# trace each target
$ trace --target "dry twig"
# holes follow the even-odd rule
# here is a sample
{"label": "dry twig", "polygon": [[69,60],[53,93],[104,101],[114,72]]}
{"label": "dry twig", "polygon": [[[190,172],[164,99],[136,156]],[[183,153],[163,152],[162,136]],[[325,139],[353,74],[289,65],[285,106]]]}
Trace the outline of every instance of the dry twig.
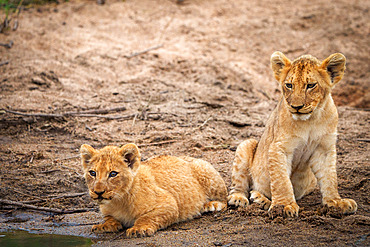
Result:
{"label": "dry twig", "polygon": [[81,192],[83,193],[65,194],[67,195],[57,196],[51,196],[47,198],[41,198],[37,200],[23,201],[19,202],[21,203],[28,204],[32,203],[36,203],[43,202],[48,200],[52,200],[64,198],[72,198],[87,195],[87,192]]}
{"label": "dry twig", "polygon": [[6,60],[8,61],[1,62],[0,65],[1,66],[9,64],[10,60]]}
{"label": "dry twig", "polygon": [[370,142],[370,139],[362,138],[358,138],[360,139],[356,139],[357,141],[364,142]]}
{"label": "dry twig", "polygon": [[163,44],[159,44],[161,45],[154,46],[139,52],[135,52],[129,55],[125,55],[124,57],[130,59],[130,58],[144,54],[150,51],[158,49],[163,47]]}
{"label": "dry twig", "polygon": [[117,112],[124,111],[128,108],[124,107],[115,107],[117,108],[100,109],[88,110],[84,111],[72,112],[67,112],[63,114],[70,115],[89,114],[107,114],[113,112]]}
{"label": "dry twig", "polygon": [[198,128],[201,129],[209,122],[207,121],[210,121],[213,117],[212,116],[210,117],[201,124]]}
{"label": "dry twig", "polygon": [[87,192],[81,192],[79,193],[75,193],[67,194],[59,196],[51,196],[52,198],[50,199],[54,199],[67,198],[71,198],[78,197],[82,196],[87,195]]}
{"label": "dry twig", "polygon": [[258,89],[257,89],[258,93],[259,92],[269,100],[271,100],[271,97],[267,94],[268,93],[262,90]]}
{"label": "dry twig", "polygon": [[14,42],[12,40],[8,43],[0,43],[0,46],[2,46],[9,49],[13,46]]}
{"label": "dry twig", "polygon": [[80,154],[76,155],[70,156],[63,158],[58,158],[54,160],[60,160],[58,161],[64,160],[75,159],[80,157]]}
{"label": "dry twig", "polygon": [[31,117],[57,118],[61,118],[70,116],[71,117],[92,117],[103,118],[109,120],[125,120],[136,119],[138,118],[144,120],[151,119],[158,120],[158,115],[169,115],[176,116],[178,115],[173,113],[151,112],[146,112],[145,109],[140,114],[138,113],[126,115],[121,115],[109,116],[94,114],[89,114],[86,112],[98,112],[104,114],[114,111],[122,111],[126,109],[124,106],[120,108],[115,108],[107,109],[95,110],[76,112],[67,112],[59,114],[55,114],[33,113],[26,113],[5,109],[0,109],[0,114],[7,113],[24,116]]}
{"label": "dry twig", "polygon": [[177,141],[175,140],[169,140],[160,142],[152,143],[148,143],[138,144],[139,147],[152,146],[156,146],[166,144],[173,143]]}
{"label": "dry twig", "polygon": [[37,117],[56,118],[60,118],[69,116],[82,117],[96,117],[110,119],[119,119],[127,117],[131,117],[129,116],[106,116],[94,114],[92,113],[107,114],[111,112],[125,111],[128,108],[124,107],[118,107],[116,108],[103,109],[91,110],[83,111],[71,112],[67,112],[59,114],[54,114],[34,113],[26,113],[14,111],[6,109],[1,109],[1,110],[12,114],[31,117]]}
{"label": "dry twig", "polygon": [[69,214],[85,212],[90,211],[89,209],[79,209],[65,210],[42,207],[38,207],[33,205],[30,205],[19,202],[4,199],[0,199],[0,204],[7,205],[11,205],[34,210],[38,211],[42,211],[49,212],[57,214]]}
{"label": "dry twig", "polygon": [[[216,108],[220,108],[224,107],[224,105],[216,103],[207,102],[203,102],[195,101],[194,103],[198,104],[202,104],[202,105],[216,109]],[[188,107],[188,109],[197,109],[202,107]]]}

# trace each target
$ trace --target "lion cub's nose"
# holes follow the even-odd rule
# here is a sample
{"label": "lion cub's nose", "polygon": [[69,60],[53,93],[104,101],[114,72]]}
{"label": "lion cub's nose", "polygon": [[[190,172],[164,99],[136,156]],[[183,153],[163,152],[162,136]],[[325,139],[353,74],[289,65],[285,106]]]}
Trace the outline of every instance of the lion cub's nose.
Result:
{"label": "lion cub's nose", "polygon": [[93,192],[99,196],[97,197],[102,197],[102,195],[106,192],[104,191],[95,191]]}
{"label": "lion cub's nose", "polygon": [[304,105],[299,105],[297,106],[291,105],[292,108],[298,111],[298,110],[302,109]]}

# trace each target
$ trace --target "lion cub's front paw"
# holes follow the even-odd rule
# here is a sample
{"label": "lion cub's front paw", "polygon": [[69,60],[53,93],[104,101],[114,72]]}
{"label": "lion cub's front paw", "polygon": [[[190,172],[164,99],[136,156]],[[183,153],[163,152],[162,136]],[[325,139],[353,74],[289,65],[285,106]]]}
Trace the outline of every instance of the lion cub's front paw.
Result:
{"label": "lion cub's front paw", "polygon": [[138,226],[134,226],[130,228],[126,231],[126,236],[129,237],[139,237],[152,236],[156,231],[157,230],[150,226],[144,226],[136,227]]}
{"label": "lion cub's front paw", "polygon": [[294,202],[286,205],[271,205],[270,209],[269,210],[269,216],[272,218],[274,218],[278,216],[289,217],[298,217],[299,207],[297,203]]}
{"label": "lion cub's front paw", "polygon": [[245,207],[249,205],[249,202],[247,198],[244,194],[245,193],[234,193],[229,196],[228,195],[227,201],[228,199],[228,204],[234,206],[239,207],[237,206]]}
{"label": "lion cub's front paw", "polygon": [[330,208],[332,207],[338,210],[342,213],[345,214],[349,214],[353,213],[357,211],[357,204],[354,200],[350,199],[336,199],[332,200],[328,200],[325,204]]}
{"label": "lion cub's front paw", "polygon": [[116,222],[108,221],[110,222],[105,222],[101,224],[95,225],[91,228],[92,232],[98,233],[113,232],[117,232],[123,228],[121,224],[122,223]]}
{"label": "lion cub's front paw", "polygon": [[261,193],[257,191],[251,191],[250,195],[251,194],[250,198],[251,202],[254,202],[260,205],[262,209],[267,210],[270,208],[271,202],[268,198]]}
{"label": "lion cub's front paw", "polygon": [[290,204],[285,206],[283,210],[285,218],[286,217],[298,217],[299,207],[297,203],[292,203]]}

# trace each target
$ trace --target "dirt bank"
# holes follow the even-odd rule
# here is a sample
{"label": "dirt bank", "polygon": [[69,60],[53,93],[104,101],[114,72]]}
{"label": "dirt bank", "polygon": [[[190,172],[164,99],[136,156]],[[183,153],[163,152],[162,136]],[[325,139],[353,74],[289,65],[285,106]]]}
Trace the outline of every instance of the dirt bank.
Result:
{"label": "dirt bank", "polygon": [[[192,246],[273,246],[314,246],[321,245],[346,246],[350,245],[369,246],[370,221],[369,182],[369,120],[370,32],[369,1],[300,1],[295,4],[288,0],[237,1],[185,1],[182,5],[172,1],[109,1],[103,6],[91,1],[74,1],[28,9],[21,13],[19,30],[0,34],[0,43],[15,42],[11,50],[0,46],[0,63],[10,61],[0,67],[0,108],[26,113],[45,113],[50,117],[16,115],[2,112],[0,116],[0,198],[15,201],[36,201],[31,205],[60,209],[85,208],[92,212],[62,216],[24,212],[9,206],[1,206],[0,229],[22,228],[34,231],[82,235],[101,240],[97,245]],[[298,202],[301,208],[299,219],[268,218],[265,212],[254,206],[244,210],[229,209],[222,213],[210,214],[189,222],[177,224],[159,232],[153,237],[129,240],[115,234],[96,236],[89,232],[91,224],[101,220],[95,204],[84,194],[86,190],[77,156],[80,144],[87,143],[97,148],[133,142],[139,143],[144,159],[156,154],[187,155],[202,158],[212,163],[230,186],[231,165],[236,147],[242,140],[250,137],[259,138],[264,130],[264,123],[279,99],[279,91],[269,67],[269,58],[274,50],[280,50],[292,59],[308,52],[322,60],[334,52],[342,52],[347,58],[347,70],[344,80],[334,89],[333,96],[339,106],[340,120],[338,130],[338,173],[340,194],[358,201],[359,209],[355,215],[340,218],[336,215],[320,215],[320,194],[318,190]],[[140,54],[134,54],[154,47],[151,51]]]}

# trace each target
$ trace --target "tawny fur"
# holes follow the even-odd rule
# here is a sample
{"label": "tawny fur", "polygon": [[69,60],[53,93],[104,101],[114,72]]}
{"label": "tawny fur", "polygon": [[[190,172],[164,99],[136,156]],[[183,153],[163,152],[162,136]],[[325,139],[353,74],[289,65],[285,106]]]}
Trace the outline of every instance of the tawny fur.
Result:
{"label": "tawny fur", "polygon": [[112,146],[108,146],[100,150],[96,150],[89,145],[83,144],[80,150],[84,174],[89,190],[90,196],[100,204],[100,209],[106,222],[92,227],[92,231],[100,233],[105,232],[116,232],[124,228],[129,228],[126,232],[127,236],[149,236],[173,223],[188,220],[204,212],[213,211],[220,211],[226,207],[227,190],[224,181],[212,165],[205,161],[198,159],[187,157],[158,156],[142,162],[139,150],[135,144],[128,144],[120,148]]}
{"label": "tawny fur", "polygon": [[312,191],[318,182],[322,195],[322,203],[330,207],[334,207],[346,214],[353,213],[358,209],[355,201],[351,199],[341,199],[337,187],[336,160],[336,146],[338,114],[331,96],[331,88],[342,79],[345,68],[345,57],[341,54],[337,53],[330,56],[322,62],[309,55],[303,56],[292,62],[280,52],[275,52],[271,57],[271,65],[275,77],[280,84],[283,94],[280,101],[267,122],[265,131],[259,142],[253,139],[246,140],[238,146],[232,170],[232,186],[228,200],[229,205],[246,206],[250,203],[246,197],[250,196],[251,201],[258,203],[265,209],[271,210],[278,205],[284,205],[283,215],[292,217],[298,215],[299,207],[295,201]]}

